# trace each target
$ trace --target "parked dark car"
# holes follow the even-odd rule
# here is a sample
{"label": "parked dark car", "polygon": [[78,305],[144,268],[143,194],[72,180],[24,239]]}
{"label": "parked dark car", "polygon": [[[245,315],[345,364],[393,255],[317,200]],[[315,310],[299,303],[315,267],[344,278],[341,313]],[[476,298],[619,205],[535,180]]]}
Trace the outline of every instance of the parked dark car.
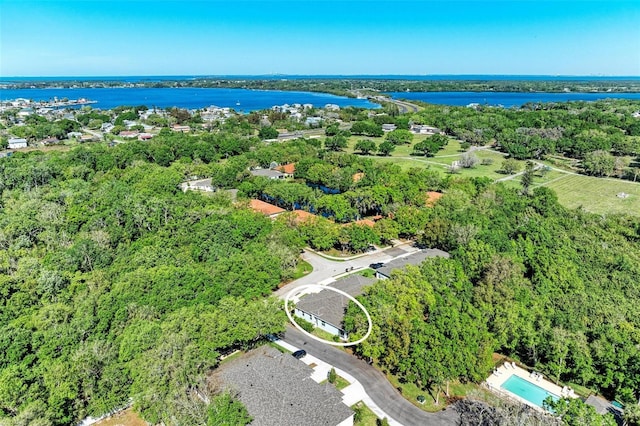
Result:
{"label": "parked dark car", "polygon": [[377,262],[379,263],[373,263],[368,266],[372,269],[376,269],[380,268],[385,264],[381,262]]}
{"label": "parked dark car", "polygon": [[307,354],[305,350],[300,350],[293,352],[291,355],[297,359],[299,359],[303,358]]}

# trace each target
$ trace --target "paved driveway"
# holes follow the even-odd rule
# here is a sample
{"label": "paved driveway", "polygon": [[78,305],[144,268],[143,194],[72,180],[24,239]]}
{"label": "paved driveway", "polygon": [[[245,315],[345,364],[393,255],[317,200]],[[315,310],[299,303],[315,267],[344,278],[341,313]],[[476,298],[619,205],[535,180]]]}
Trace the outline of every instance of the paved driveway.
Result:
{"label": "paved driveway", "polygon": [[288,326],[283,340],[292,345],[305,350],[311,355],[338,368],[346,371],[360,382],[369,396],[380,408],[394,419],[406,426],[453,426],[458,424],[459,416],[457,412],[451,408],[435,413],[428,413],[418,408],[408,401],[393,387],[382,373],[362,360],[336,348],[309,338],[291,326]]}
{"label": "paved driveway", "polygon": [[304,260],[311,264],[313,268],[312,272],[305,276],[288,284],[273,293],[278,297],[283,298],[293,289],[306,284],[323,284],[337,275],[344,273],[348,269],[366,268],[370,263],[387,262],[400,255],[406,254],[418,250],[410,244],[404,244],[383,251],[379,251],[364,255],[355,259],[342,261],[328,259],[312,252],[306,251],[301,256]]}

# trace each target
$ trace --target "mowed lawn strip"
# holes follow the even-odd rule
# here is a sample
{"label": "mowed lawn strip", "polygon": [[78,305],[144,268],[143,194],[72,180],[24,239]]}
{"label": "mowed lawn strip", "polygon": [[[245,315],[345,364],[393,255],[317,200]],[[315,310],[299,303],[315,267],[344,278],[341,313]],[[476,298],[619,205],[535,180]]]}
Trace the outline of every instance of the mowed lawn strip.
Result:
{"label": "mowed lawn strip", "polygon": [[[567,175],[565,177],[549,182],[546,186],[552,189],[556,192],[561,203],[570,208],[582,207],[589,212],[604,214],[613,213],[640,214],[640,183],[634,183],[629,181],[599,178],[581,175]],[[621,193],[629,194],[627,198],[618,198]]]}

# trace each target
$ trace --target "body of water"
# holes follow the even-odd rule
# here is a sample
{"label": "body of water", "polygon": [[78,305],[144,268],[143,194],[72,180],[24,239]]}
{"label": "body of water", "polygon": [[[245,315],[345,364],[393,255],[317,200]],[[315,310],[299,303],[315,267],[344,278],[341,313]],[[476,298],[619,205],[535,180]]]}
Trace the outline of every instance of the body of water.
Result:
{"label": "body of water", "polygon": [[527,92],[391,92],[386,93],[396,99],[400,99],[415,100],[435,104],[458,106],[466,106],[473,103],[484,105],[510,107],[514,106],[518,107],[530,102],[555,102],[578,101],[595,101],[609,98],[618,99],[625,99],[640,100],[640,93],[611,93],[607,92],[599,93],[585,93],[571,92],[567,93]]}
{"label": "body of water", "polygon": [[350,106],[369,108],[376,108],[380,106],[365,99],[356,99],[321,93],[290,91],[260,90],[213,88],[79,88],[75,89],[65,88],[49,88],[45,89],[0,89],[0,100],[24,98],[36,101],[66,98],[73,99],[83,98],[95,101],[94,108],[109,109],[123,105],[143,105],[160,108],[173,107],[192,109],[198,109],[214,105],[220,107],[229,107],[241,112],[247,112],[271,108],[275,105],[294,104],[312,104],[316,107],[323,107],[327,104],[335,104],[341,107]]}
{"label": "body of water", "polygon": [[[0,89],[0,100],[24,98],[36,101],[66,98],[73,99],[85,98],[95,101],[94,108],[109,109],[123,105],[143,105],[160,108],[173,107],[196,109],[210,106],[229,107],[241,112],[248,112],[270,108],[275,105],[312,103],[315,107],[323,107],[327,104],[335,104],[342,107],[349,106],[376,108],[380,106],[365,99],[356,99],[321,93],[294,91],[260,90],[216,88],[118,88],[84,88]],[[386,93],[396,99],[416,100],[434,104],[464,106],[475,103],[483,105],[517,107],[530,102],[594,101],[608,98],[640,100],[640,93],[553,93],[531,92],[390,92]]]}

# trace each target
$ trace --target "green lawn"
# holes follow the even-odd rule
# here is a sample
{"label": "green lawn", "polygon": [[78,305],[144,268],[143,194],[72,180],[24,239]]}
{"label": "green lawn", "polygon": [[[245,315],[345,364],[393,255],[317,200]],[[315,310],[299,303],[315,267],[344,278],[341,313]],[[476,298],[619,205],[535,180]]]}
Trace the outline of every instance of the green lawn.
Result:
{"label": "green lawn", "polygon": [[[441,410],[446,407],[446,397],[443,391],[440,394],[438,404],[435,403],[434,394],[420,388],[414,383],[401,383],[397,377],[386,373],[386,377],[393,386],[400,391],[404,398],[423,410],[429,412],[436,412]],[[480,386],[473,383],[468,383],[464,384],[457,382],[451,382],[449,386],[449,392],[450,396],[464,397],[471,392],[478,392],[483,390]],[[425,403],[421,404],[417,402],[417,397],[422,394],[426,399]]]}
{"label": "green lawn", "polygon": [[[566,175],[545,185],[556,192],[561,203],[570,208],[582,207],[587,211],[601,214],[614,213],[640,214],[640,183],[614,179],[608,179],[579,175]],[[623,192],[630,195],[626,198],[618,198],[616,195]]]}
{"label": "green lawn", "polygon": [[337,389],[340,390],[344,389],[345,388],[351,384],[344,378],[338,375],[337,376],[336,380],[334,384]]}
{"label": "green lawn", "polygon": [[[351,384],[344,378],[338,375],[337,375],[335,383],[333,385],[337,388],[335,389],[341,390],[345,388]],[[320,384],[323,384],[328,382],[328,378],[327,380],[323,380]]]}
{"label": "green lawn", "polygon": [[310,274],[308,273],[312,272],[313,268],[309,263],[303,260],[299,260],[292,278],[292,280],[295,280],[300,278],[305,275]]}
{"label": "green lawn", "polygon": [[377,426],[378,422],[377,416],[362,402],[357,402],[359,403],[354,404],[351,408],[360,412],[360,418],[354,422],[354,426]]}
{"label": "green lawn", "polygon": [[[540,186],[546,186],[554,190],[557,194],[560,202],[565,206],[571,208],[581,207],[588,211],[599,214],[614,213],[640,214],[640,183],[635,183],[623,180],[598,178],[589,176],[568,174],[561,171],[552,170],[542,175],[537,173],[534,179],[533,187]],[[405,170],[417,167],[419,168],[428,167],[432,170],[448,174],[448,166],[460,157],[461,151],[460,142],[451,139],[446,147],[433,157],[413,156],[411,146],[406,145],[397,147],[391,156],[383,157],[372,155],[368,157],[378,162],[390,162],[396,164]],[[488,177],[494,180],[502,179],[509,176],[498,172],[505,158],[504,154],[484,149],[473,151],[480,160],[492,160],[491,164],[484,165],[480,163],[473,168],[459,170],[458,176],[467,177]],[[560,157],[553,157],[542,162],[553,167],[558,167],[568,171],[572,170],[573,160]],[[505,181],[505,185],[512,187],[520,187],[520,175]],[[360,137],[351,136],[348,152],[353,152],[352,147]],[[412,144],[427,137],[423,135],[416,135]],[[626,199],[618,198],[616,194],[623,193],[630,194]],[[524,170],[525,161],[520,161],[520,171]],[[383,138],[372,138],[379,143]]]}

